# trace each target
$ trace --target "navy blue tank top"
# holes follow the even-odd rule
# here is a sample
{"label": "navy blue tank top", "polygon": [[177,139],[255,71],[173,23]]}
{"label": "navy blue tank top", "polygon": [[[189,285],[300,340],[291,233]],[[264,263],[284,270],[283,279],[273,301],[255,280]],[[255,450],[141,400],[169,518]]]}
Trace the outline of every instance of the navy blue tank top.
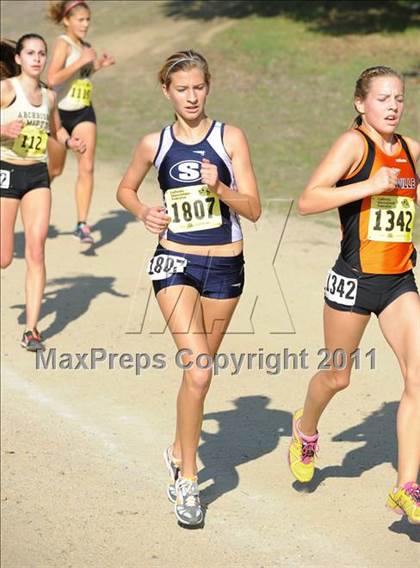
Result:
{"label": "navy blue tank top", "polygon": [[[212,164],[217,165],[219,180],[233,191],[237,191],[230,158],[227,153],[223,143],[224,124],[214,120],[204,139],[196,144],[185,144],[177,140],[174,135],[172,126],[168,126],[162,130],[158,150],[154,160],[154,164],[158,172],[158,180],[168,212],[172,219],[181,218],[185,223],[192,217],[200,219],[211,212],[214,199],[210,197],[197,200],[191,199],[189,204],[182,201],[182,189],[202,184],[200,172],[202,159],[206,157]],[[171,230],[172,223],[161,236],[166,239],[177,243],[193,245],[213,245],[230,243],[243,239],[238,215],[224,202],[220,201],[219,226],[202,229],[195,229],[191,228],[187,231],[175,232]],[[178,193],[178,202],[168,207],[168,190],[181,189]]]}

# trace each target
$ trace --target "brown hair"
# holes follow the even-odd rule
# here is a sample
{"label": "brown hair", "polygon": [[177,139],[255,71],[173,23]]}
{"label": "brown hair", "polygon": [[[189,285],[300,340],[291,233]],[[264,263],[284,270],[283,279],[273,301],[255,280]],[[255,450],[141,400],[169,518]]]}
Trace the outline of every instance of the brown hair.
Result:
{"label": "brown hair", "polygon": [[[75,0],[63,0],[61,1],[50,1],[48,9],[48,18],[52,21],[57,24],[61,23],[64,17],[71,16],[76,8],[82,7],[90,11],[88,4],[84,0],[76,3]],[[70,10],[69,8],[73,3],[74,5]]]}
{"label": "brown hair", "polygon": [[15,61],[16,46],[16,42],[6,39],[0,38],[0,51],[1,55],[0,60],[0,80],[4,80],[11,77],[16,76],[19,72],[19,68]]}
{"label": "brown hair", "polygon": [[[358,99],[365,100],[370,90],[372,80],[377,77],[394,76],[401,80],[404,87],[404,78],[400,73],[389,67],[383,66],[376,66],[365,69],[360,75],[356,82],[354,94],[354,100]],[[353,128],[361,126],[362,122],[362,116],[359,112],[353,123]],[[354,105],[356,112],[357,110],[355,103]]]}
{"label": "brown hair", "polygon": [[168,57],[159,72],[158,77],[159,82],[168,88],[170,84],[172,74],[180,70],[185,71],[195,68],[200,69],[203,73],[206,84],[209,85],[211,77],[207,61],[201,54],[192,50],[186,50],[175,53]]}
{"label": "brown hair", "polygon": [[40,35],[36,33],[27,33],[29,34],[25,34],[18,39],[15,46],[15,52],[19,55],[23,49],[26,41],[32,39],[36,39],[42,41],[44,45],[45,49],[46,52],[47,50],[47,45],[45,39]]}

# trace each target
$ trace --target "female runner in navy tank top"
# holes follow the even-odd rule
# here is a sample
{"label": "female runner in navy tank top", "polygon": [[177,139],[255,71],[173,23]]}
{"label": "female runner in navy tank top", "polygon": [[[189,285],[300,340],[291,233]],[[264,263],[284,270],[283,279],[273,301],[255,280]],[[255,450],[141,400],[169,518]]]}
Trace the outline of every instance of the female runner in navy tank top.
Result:
{"label": "female runner in navy tank top", "polygon": [[[184,350],[183,363],[192,365],[184,372],[177,402],[177,428],[174,442],[163,454],[171,479],[167,492],[169,499],[174,502],[177,519],[184,525],[200,525],[204,519],[200,503],[197,480],[196,454],[200,436],[204,402],[212,377],[211,368],[204,369],[197,367],[197,357],[202,354],[212,357],[218,350],[242,291],[244,283],[244,263],[242,251],[242,236],[239,215],[254,222],[260,217],[261,209],[257,185],[245,135],[240,129],[208,118],[204,111],[210,84],[210,75],[205,58],[193,51],[183,51],[168,57],[158,76],[164,94],[173,105],[176,117],[175,123],[159,132],[147,135],[138,143],[133,159],[119,186],[118,201],[142,221],[147,229],[159,236],[159,243],[148,269],[161,310],[179,350]],[[152,164],[156,167],[165,206],[148,206],[139,200],[137,191]]]}

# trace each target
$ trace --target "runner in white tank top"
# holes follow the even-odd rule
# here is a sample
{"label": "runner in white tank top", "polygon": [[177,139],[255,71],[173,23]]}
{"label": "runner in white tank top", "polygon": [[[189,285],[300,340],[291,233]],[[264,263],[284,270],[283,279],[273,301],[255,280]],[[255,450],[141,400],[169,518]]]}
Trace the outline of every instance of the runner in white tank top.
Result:
{"label": "runner in white tank top", "polygon": [[[77,224],[74,235],[79,242],[92,245],[93,239],[87,220],[93,192],[94,157],[96,144],[96,117],[92,101],[93,95],[92,74],[115,63],[114,58],[106,53],[98,57],[95,51],[85,39],[89,28],[91,13],[87,2],[80,0],[65,0],[50,3],[49,16],[54,23],[64,26],[65,33],[60,35],[54,44],[51,61],[48,71],[48,84],[55,89],[58,95],[58,107],[62,123],[69,133],[75,133],[86,141],[87,150],[78,161],[78,174],[76,185]],[[49,171],[51,180],[61,174],[65,165],[66,151],[50,140],[48,148],[49,156]]]}
{"label": "runner in white tank top", "polygon": [[11,263],[13,256],[14,228],[19,206],[21,210],[25,234],[25,254],[27,265],[26,290],[26,308],[27,322],[21,345],[31,351],[44,348],[37,327],[45,281],[44,247],[48,229],[51,199],[47,166],[47,141],[49,136],[55,137],[60,144],[81,152],[85,151],[85,144],[79,139],[70,136],[60,123],[55,94],[40,84],[40,77],[45,65],[47,54],[47,47],[42,37],[35,34],[27,34],[18,40],[16,47],[16,58],[22,70],[19,75],[1,81],[1,152],[0,175],[1,225],[1,267],[5,268]]}

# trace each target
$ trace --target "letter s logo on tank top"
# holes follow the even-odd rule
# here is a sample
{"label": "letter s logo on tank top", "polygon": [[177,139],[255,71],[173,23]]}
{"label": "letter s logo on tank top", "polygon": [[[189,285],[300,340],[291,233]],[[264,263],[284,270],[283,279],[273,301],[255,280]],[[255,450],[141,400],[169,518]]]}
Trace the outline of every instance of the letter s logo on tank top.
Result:
{"label": "letter s logo on tank top", "polygon": [[200,172],[201,166],[201,162],[197,161],[191,161],[185,160],[180,162],[179,162],[172,166],[169,172],[171,178],[177,181],[190,183],[191,182],[198,181],[201,177]]}

